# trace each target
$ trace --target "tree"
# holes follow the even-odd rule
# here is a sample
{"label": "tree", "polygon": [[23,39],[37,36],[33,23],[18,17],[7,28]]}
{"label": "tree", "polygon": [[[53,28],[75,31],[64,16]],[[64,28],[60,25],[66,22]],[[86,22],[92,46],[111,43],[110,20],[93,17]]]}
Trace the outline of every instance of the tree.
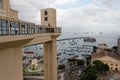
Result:
{"label": "tree", "polygon": [[77,66],[84,66],[84,61],[82,60],[77,60]]}
{"label": "tree", "polygon": [[71,58],[69,59],[68,60],[69,64],[71,65],[76,64],[76,59],[75,58]]}
{"label": "tree", "polygon": [[70,62],[76,62],[76,59],[75,58],[71,58],[67,60]]}
{"label": "tree", "polygon": [[97,79],[97,75],[95,74],[97,74],[96,70],[91,66],[93,65],[88,65],[85,70],[85,72],[83,76],[82,76],[80,80],[96,80]]}
{"label": "tree", "polygon": [[65,69],[65,65],[63,64],[59,65],[58,64],[58,69]]}
{"label": "tree", "polygon": [[93,68],[92,65],[88,65],[85,70],[85,73],[89,72],[89,70],[91,70]]}
{"label": "tree", "polygon": [[104,69],[105,75],[108,70],[109,72],[109,68],[108,64],[106,64],[104,65]]}
{"label": "tree", "polygon": [[101,73],[109,71],[109,66],[108,65],[103,63],[103,62],[99,60],[95,60],[94,62],[93,60],[93,65],[95,66],[93,66],[95,70]]}
{"label": "tree", "polygon": [[85,57],[86,59],[86,65],[89,65],[91,61],[91,55],[89,55]]}
{"label": "tree", "polygon": [[93,60],[93,65],[95,66],[93,66],[95,70],[96,70],[101,73],[104,71],[104,63],[103,62],[99,60],[95,60],[94,62]]}
{"label": "tree", "polygon": [[23,73],[25,73],[26,72],[26,68],[24,66],[23,68]]}

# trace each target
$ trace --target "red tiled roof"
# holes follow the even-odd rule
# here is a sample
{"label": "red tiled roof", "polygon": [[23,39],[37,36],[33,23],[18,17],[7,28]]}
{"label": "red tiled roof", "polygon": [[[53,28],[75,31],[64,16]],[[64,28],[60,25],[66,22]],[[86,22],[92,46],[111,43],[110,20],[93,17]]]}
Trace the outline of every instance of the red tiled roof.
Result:
{"label": "red tiled roof", "polygon": [[118,60],[120,60],[120,57],[117,55],[113,54],[109,52],[99,52],[92,54],[91,58],[94,59],[103,57],[108,56]]}
{"label": "red tiled roof", "polygon": [[34,54],[34,52],[30,51],[32,52],[23,52],[26,54]]}

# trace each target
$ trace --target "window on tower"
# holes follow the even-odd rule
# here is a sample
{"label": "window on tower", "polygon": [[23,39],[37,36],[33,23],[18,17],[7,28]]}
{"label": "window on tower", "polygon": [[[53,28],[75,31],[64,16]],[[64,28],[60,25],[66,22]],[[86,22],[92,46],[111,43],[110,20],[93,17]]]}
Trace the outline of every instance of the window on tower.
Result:
{"label": "window on tower", "polygon": [[48,15],[48,11],[46,11],[45,10],[44,15]]}
{"label": "window on tower", "polygon": [[48,21],[48,17],[44,17],[44,21]]}

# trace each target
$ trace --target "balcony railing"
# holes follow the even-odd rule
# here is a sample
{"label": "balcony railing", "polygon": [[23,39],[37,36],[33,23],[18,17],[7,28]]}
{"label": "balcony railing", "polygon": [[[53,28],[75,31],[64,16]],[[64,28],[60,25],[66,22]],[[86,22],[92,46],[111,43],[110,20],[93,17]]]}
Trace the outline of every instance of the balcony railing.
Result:
{"label": "balcony railing", "polygon": [[50,33],[61,33],[61,28],[59,27],[47,27],[43,26],[45,27],[39,25],[39,26],[32,23],[29,23],[25,22],[27,23],[24,22],[14,21],[0,20],[0,36],[7,35],[20,35],[35,34]]}
{"label": "balcony railing", "polygon": [[53,27],[39,27],[36,31],[36,33],[61,33],[61,28],[59,27],[51,28]]}

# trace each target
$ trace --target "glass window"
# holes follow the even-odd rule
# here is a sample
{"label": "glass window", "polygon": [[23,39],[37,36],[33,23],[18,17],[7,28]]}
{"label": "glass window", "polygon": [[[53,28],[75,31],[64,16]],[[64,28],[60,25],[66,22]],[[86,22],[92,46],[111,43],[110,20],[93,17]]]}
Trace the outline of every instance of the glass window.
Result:
{"label": "glass window", "polygon": [[22,34],[27,34],[28,32],[28,25],[26,24],[22,24]]}
{"label": "glass window", "polygon": [[36,26],[36,33],[39,33],[39,26]]}
{"label": "glass window", "polygon": [[8,22],[5,20],[0,20],[0,35],[4,35],[7,34],[7,30],[8,26],[7,27]]}
{"label": "glass window", "polygon": [[33,24],[32,26],[30,23],[29,28],[29,33],[31,34],[35,33],[35,29]]}
{"label": "glass window", "polygon": [[37,32],[35,33],[42,33],[42,28],[39,26],[37,26],[36,29]]}
{"label": "glass window", "polygon": [[15,34],[13,35],[20,34],[20,23],[18,22],[10,22],[10,34]]}

